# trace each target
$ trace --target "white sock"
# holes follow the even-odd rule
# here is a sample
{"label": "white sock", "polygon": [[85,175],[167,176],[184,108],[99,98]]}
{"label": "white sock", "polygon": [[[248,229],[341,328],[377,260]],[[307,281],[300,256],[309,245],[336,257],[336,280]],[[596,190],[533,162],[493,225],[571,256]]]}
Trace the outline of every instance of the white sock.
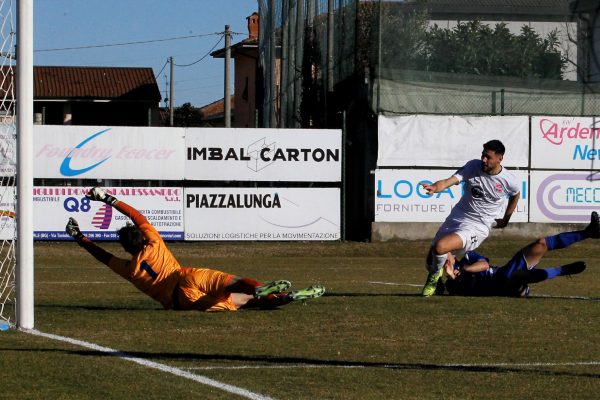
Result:
{"label": "white sock", "polygon": [[434,260],[435,264],[433,272],[436,272],[443,268],[444,265],[447,259],[447,254],[444,254],[440,255],[434,255]]}
{"label": "white sock", "polygon": [[429,273],[434,273],[438,271],[442,268],[443,268],[445,261],[446,263],[447,256],[446,254],[442,255],[436,255],[433,250],[431,250],[427,259],[427,263],[426,266]]}

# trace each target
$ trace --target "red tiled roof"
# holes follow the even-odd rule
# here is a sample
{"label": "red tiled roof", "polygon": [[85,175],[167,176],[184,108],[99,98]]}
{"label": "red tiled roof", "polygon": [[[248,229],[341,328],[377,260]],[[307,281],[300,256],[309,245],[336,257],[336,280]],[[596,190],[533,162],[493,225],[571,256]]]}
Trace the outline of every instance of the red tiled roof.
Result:
{"label": "red tiled roof", "polygon": [[153,72],[151,68],[123,67],[77,67],[55,66],[36,66],[33,71],[34,77],[34,95],[35,99],[54,98],[85,98],[108,99],[122,99],[133,100],[160,101],[161,97]]}
{"label": "red tiled roof", "polygon": [[[201,112],[204,120],[208,120],[216,118],[224,118],[224,99],[221,99],[214,102],[199,108],[200,112]],[[235,104],[234,101],[234,97],[232,94],[231,99],[231,106],[232,112]]]}
{"label": "red tiled roof", "polygon": [[[151,68],[96,67],[87,67],[37,66],[33,68],[34,82],[34,99],[57,99],[88,98],[113,100],[115,99],[136,100],[159,102],[161,97],[153,72]],[[0,92],[9,91],[9,98],[16,85],[16,67],[11,68],[15,79],[5,79],[6,74],[11,72],[10,68],[6,66],[0,69]],[[10,89],[11,81],[14,86]]]}

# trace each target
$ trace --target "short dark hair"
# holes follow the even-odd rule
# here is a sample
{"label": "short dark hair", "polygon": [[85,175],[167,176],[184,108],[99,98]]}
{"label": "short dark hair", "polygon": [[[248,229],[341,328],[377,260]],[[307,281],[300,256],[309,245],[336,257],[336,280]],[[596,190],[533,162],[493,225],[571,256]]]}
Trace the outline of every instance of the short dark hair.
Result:
{"label": "short dark hair", "polygon": [[140,229],[136,225],[127,224],[118,230],[119,241],[123,247],[125,251],[133,255],[134,255],[142,251],[146,243],[143,235]]}
{"label": "short dark hair", "polygon": [[490,140],[483,145],[484,150],[489,150],[493,151],[498,154],[503,155],[504,155],[505,151],[505,147],[501,141],[499,140]]}

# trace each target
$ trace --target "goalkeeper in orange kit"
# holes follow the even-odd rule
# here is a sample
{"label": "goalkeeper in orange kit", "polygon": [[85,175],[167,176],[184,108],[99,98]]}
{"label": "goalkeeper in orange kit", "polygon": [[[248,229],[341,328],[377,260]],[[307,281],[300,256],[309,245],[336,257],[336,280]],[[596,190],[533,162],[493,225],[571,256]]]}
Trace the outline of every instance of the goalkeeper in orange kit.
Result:
{"label": "goalkeeper in orange kit", "polygon": [[218,270],[202,268],[182,268],[168,248],[158,232],[141,213],[129,205],[117,199],[99,187],[94,187],[86,195],[89,199],[103,202],[112,206],[133,221],[133,225],[129,223],[118,231],[119,240],[125,251],[133,256],[129,260],[117,257],[99,247],[80,231],[77,221],[70,217],[66,227],[66,232],[94,257],[131,283],[141,291],[160,303],[165,309],[184,310],[221,311],[255,307],[260,308],[273,308],[297,300],[304,300],[322,296],[326,288],[318,285],[295,291],[289,291],[290,281],[280,280],[263,284],[255,279],[236,276]]}

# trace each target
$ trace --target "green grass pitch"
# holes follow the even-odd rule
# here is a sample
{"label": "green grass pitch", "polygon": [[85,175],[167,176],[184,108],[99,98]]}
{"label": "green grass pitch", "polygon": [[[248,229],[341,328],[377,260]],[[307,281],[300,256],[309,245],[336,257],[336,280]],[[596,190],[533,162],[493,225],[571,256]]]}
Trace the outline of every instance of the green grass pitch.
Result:
{"label": "green grass pitch", "polygon": [[[37,243],[35,247],[35,327],[38,331],[80,340],[113,349],[123,353],[107,353],[17,331],[0,332],[0,399],[154,399],[177,398],[228,399],[244,397],[177,375],[145,367],[119,357],[126,355],[153,362],[276,399],[510,399],[597,398],[600,391],[600,241],[589,240],[549,254],[539,266],[553,266],[581,259],[588,263],[587,271],[570,279],[562,277],[532,286],[533,299],[499,298],[419,297],[420,287],[426,277],[423,260],[429,242],[411,241],[380,243],[174,243],[168,245],[183,266],[205,266],[263,280],[289,279],[295,289],[317,283],[327,286],[326,296],[303,304],[295,302],[277,310],[212,313],[167,311],[96,261],[74,243]],[[528,240],[488,240],[478,249],[496,265],[504,262]],[[124,255],[113,242],[102,246],[113,252]]]}

